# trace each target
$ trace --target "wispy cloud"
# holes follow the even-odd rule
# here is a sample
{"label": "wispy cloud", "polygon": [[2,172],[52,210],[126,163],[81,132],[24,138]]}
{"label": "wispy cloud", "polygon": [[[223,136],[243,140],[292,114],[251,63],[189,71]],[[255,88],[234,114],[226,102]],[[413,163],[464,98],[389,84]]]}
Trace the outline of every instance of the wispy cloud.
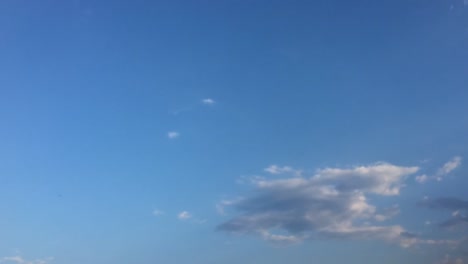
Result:
{"label": "wispy cloud", "polygon": [[464,260],[461,258],[455,257],[449,256],[451,255],[447,255],[438,263],[441,264],[465,264]]}
{"label": "wispy cloud", "polygon": [[47,264],[52,262],[54,258],[52,257],[45,258],[43,259],[27,260],[23,258],[24,257],[17,255],[19,256],[4,257],[0,259],[0,263],[7,263],[26,264]]}
{"label": "wispy cloud", "polygon": [[[397,206],[381,210],[367,200],[367,194],[383,196],[394,196],[399,195],[403,180],[406,176],[416,173],[420,168],[416,166],[410,167],[397,166],[387,163],[377,163],[372,165],[347,168],[331,168],[319,169],[311,178],[299,177],[293,177],[277,179],[259,179],[252,182],[256,194],[237,201],[223,202],[223,206],[231,205],[239,214],[218,226],[217,230],[235,233],[254,235],[269,241],[283,243],[287,242],[294,243],[313,238],[368,239],[378,239],[398,243],[404,247],[421,241],[415,237],[406,235],[407,231],[399,225],[377,225],[376,222],[382,222],[397,214],[399,210]],[[270,167],[272,172],[291,171],[286,167]]]}
{"label": "wispy cloud", "polygon": [[437,176],[442,177],[448,174],[457,168],[461,165],[462,159],[460,156],[456,156],[449,161],[444,164],[439,170],[437,174]]}
{"label": "wispy cloud", "polygon": [[187,105],[184,107],[180,107],[175,110],[170,111],[170,113],[174,115],[178,115],[184,112],[187,112],[195,110],[199,107],[201,107],[200,103],[203,105],[211,106],[216,104],[217,103],[214,99],[210,98],[205,98],[203,99],[202,99],[198,102],[192,102],[192,103]]}
{"label": "wispy cloud", "polygon": [[164,215],[165,213],[166,212],[156,209],[154,210],[153,210],[152,214],[157,217],[160,216]]}
{"label": "wispy cloud", "polygon": [[168,138],[171,139],[175,139],[179,137],[180,137],[180,133],[175,131],[171,131],[167,133]]}
{"label": "wispy cloud", "polygon": [[186,220],[192,218],[191,212],[190,214],[188,211],[183,211],[179,213],[177,217],[178,217],[178,219],[182,220]]}
{"label": "wispy cloud", "polygon": [[283,166],[283,167],[276,165],[271,165],[263,170],[266,172],[276,175],[287,173],[291,173],[299,176],[302,172],[301,170],[296,170],[289,166]]}
{"label": "wispy cloud", "polygon": [[420,175],[415,177],[415,181],[419,183],[424,183],[430,178],[427,175],[423,174],[424,175]]}
{"label": "wispy cloud", "polygon": [[430,180],[442,181],[445,176],[446,176],[461,165],[462,163],[462,159],[460,156],[456,156],[444,164],[441,168],[439,168],[435,174],[431,176],[429,176],[425,174],[416,176],[415,181],[422,184]]}
{"label": "wispy cloud", "polygon": [[212,105],[216,103],[215,100],[214,100],[210,98],[204,98],[206,99],[202,99],[201,102],[206,105]]}

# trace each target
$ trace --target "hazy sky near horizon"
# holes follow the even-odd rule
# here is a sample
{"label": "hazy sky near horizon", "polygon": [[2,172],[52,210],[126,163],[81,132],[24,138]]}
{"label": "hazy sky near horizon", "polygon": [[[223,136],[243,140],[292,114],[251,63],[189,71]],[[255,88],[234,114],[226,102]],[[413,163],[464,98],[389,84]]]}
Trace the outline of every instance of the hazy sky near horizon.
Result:
{"label": "hazy sky near horizon", "polygon": [[252,264],[361,263],[468,264],[468,184],[466,160],[468,144],[468,2],[461,0],[342,1],[338,0],[300,1],[255,0],[179,1],[0,0],[0,199],[0,264],[120,264],[135,263]]}

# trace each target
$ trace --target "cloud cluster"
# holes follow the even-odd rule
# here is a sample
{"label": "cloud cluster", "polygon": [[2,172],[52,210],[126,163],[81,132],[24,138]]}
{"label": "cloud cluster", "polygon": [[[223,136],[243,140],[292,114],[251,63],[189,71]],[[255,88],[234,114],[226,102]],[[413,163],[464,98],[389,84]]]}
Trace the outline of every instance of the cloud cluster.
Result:
{"label": "cloud cluster", "polygon": [[430,176],[429,176],[425,174],[416,176],[415,178],[416,182],[420,183],[424,183],[428,181],[429,180],[433,180],[442,181],[445,176],[446,176],[461,165],[462,163],[462,159],[460,156],[456,156],[447,162],[440,168],[438,170],[434,175]]}
{"label": "cloud cluster", "polygon": [[[375,239],[398,243],[403,246],[409,246],[420,241],[399,225],[379,225],[375,222],[383,222],[398,213],[398,206],[381,210],[369,202],[368,195],[387,197],[398,195],[403,185],[403,181],[406,177],[415,173],[420,169],[416,166],[410,167],[398,166],[387,163],[378,163],[365,166],[360,166],[349,168],[330,168],[320,169],[311,177],[295,177],[275,179],[258,178],[252,181],[255,188],[254,196],[223,203],[232,206],[240,213],[216,228],[221,231],[245,234],[256,235],[266,240],[276,242],[299,242],[306,239],[327,238],[356,239]],[[288,167],[270,167],[272,172],[291,171]]]}

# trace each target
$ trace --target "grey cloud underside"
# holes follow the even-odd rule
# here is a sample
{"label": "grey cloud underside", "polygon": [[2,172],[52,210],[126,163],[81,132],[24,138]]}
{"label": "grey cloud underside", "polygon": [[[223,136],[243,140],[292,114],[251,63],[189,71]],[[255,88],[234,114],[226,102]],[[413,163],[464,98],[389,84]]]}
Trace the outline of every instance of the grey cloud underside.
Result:
{"label": "grey cloud underside", "polygon": [[468,227],[468,217],[466,216],[457,216],[450,219],[446,220],[439,224],[440,227],[445,228],[451,228],[464,226],[462,227]]}
{"label": "grey cloud underside", "polygon": [[451,197],[442,197],[437,199],[421,201],[420,205],[431,209],[451,212],[451,217],[437,225],[443,229],[456,230],[458,234],[464,236],[464,237],[457,242],[454,247],[449,250],[450,254],[445,257],[440,263],[447,264],[464,264],[468,263],[468,238],[467,234],[468,228],[468,201],[462,199]]}
{"label": "grey cloud underside", "polygon": [[254,195],[231,204],[239,214],[218,226],[217,230],[243,234],[260,235],[268,240],[274,235],[275,241],[286,242],[297,242],[305,239],[324,238],[353,239],[376,239],[399,243],[405,246],[415,242],[416,238],[407,236],[405,229],[397,225],[376,225],[375,221],[382,222],[398,213],[397,207],[380,210],[368,202],[366,195],[391,196],[399,194],[403,178],[418,171],[418,167],[401,167],[384,163],[344,169],[330,168],[318,171],[315,175],[309,178],[299,177],[279,179],[261,179],[254,182],[255,190]]}
{"label": "grey cloud underside", "polygon": [[420,202],[420,205],[430,208],[435,209],[456,210],[468,210],[468,201],[463,200],[461,199],[450,197],[441,197],[443,198],[439,198],[432,200],[428,200]]}
{"label": "grey cloud underside", "polygon": [[439,227],[453,229],[451,228],[464,227],[468,227],[468,201],[456,198],[450,197],[444,197],[431,200],[427,200],[420,203],[421,206],[433,209],[441,210],[452,211],[452,217],[440,223],[439,222]]}

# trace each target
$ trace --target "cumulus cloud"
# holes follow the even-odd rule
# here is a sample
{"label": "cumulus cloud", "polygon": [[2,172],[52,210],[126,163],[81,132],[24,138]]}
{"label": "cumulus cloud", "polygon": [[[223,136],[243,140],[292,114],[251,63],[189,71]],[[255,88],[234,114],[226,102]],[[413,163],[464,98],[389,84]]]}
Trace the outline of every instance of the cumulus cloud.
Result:
{"label": "cumulus cloud", "polygon": [[387,226],[374,224],[378,221],[383,221],[397,214],[399,210],[397,206],[381,211],[368,201],[367,195],[388,196],[399,195],[404,178],[419,171],[419,167],[408,167],[398,166],[387,163],[377,163],[372,165],[347,168],[331,168],[319,169],[311,178],[297,177],[274,179],[259,178],[253,181],[255,191],[253,195],[230,204],[239,214],[219,225],[217,230],[243,234],[256,235],[268,241],[299,242],[306,239],[323,238],[362,239],[375,239],[398,243],[403,246],[408,246],[419,241],[415,238],[406,236],[405,228],[398,225]]}
{"label": "cumulus cloud", "polygon": [[4,257],[0,259],[0,263],[12,263],[19,264],[47,264],[52,262],[53,261],[53,257],[44,258],[44,259],[27,260],[25,259],[21,256],[12,256],[10,257]]}
{"label": "cumulus cloud", "polygon": [[192,215],[187,211],[183,211],[178,214],[178,219],[182,220],[186,220],[192,218]]}
{"label": "cumulus cloud", "polygon": [[430,180],[442,181],[445,176],[446,176],[461,165],[462,163],[462,159],[460,156],[456,156],[444,164],[441,168],[439,168],[435,174],[431,176],[425,175],[420,175],[415,177],[416,182],[421,183],[421,184],[426,182]]}
{"label": "cumulus cloud", "polygon": [[206,99],[202,99],[202,103],[206,105],[212,105],[216,103],[215,100],[214,100],[210,98],[204,98]]}
{"label": "cumulus cloud", "polygon": [[167,133],[168,138],[171,139],[175,139],[179,137],[180,135],[180,133],[175,131],[171,131]]}

